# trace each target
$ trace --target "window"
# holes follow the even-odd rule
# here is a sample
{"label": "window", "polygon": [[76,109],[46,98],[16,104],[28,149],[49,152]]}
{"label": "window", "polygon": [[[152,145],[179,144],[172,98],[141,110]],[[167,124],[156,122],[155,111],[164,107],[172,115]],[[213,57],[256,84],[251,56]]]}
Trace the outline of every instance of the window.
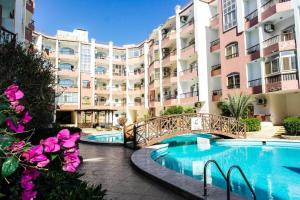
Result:
{"label": "window", "polygon": [[75,80],[67,79],[62,79],[60,80],[59,81],[59,85],[65,87],[74,87],[75,86],[74,81]]}
{"label": "window", "polygon": [[239,88],[240,88],[240,74],[236,72],[232,73],[228,75],[227,74],[228,84],[228,89]]}
{"label": "window", "polygon": [[78,103],[78,93],[64,93],[62,94],[58,97],[57,98],[58,103]]}
{"label": "window", "polygon": [[236,7],[236,0],[223,0],[223,25],[224,31],[226,31],[237,25]]}
{"label": "window", "polygon": [[82,98],[82,104],[85,105],[90,105],[91,104],[90,101],[90,97],[89,96],[85,96],[83,97]]}
{"label": "window", "polygon": [[84,72],[88,73],[90,72],[91,62],[91,54],[90,45],[83,45],[82,44],[81,49],[80,61],[81,67],[80,66],[81,72]]}
{"label": "window", "polygon": [[105,52],[98,52],[96,53],[95,54],[95,58],[104,59],[108,56],[107,55]]}
{"label": "window", "polygon": [[236,57],[238,57],[239,53],[238,47],[238,43],[236,42],[232,43],[231,43],[226,46],[226,50],[225,53],[226,59],[230,59]]}
{"label": "window", "polygon": [[70,55],[74,55],[75,53],[73,49],[72,48],[64,47],[59,49],[61,50],[60,51],[59,50],[60,54]]}
{"label": "window", "polygon": [[140,56],[140,49],[136,48],[132,48],[134,49],[129,49],[128,52],[129,55],[127,56],[130,58],[135,58]]}
{"label": "window", "polygon": [[[287,52],[286,51],[286,55],[283,55],[282,60],[282,68],[284,71],[295,70],[297,66],[295,65],[297,65],[296,56],[293,51],[292,53]],[[281,53],[284,54],[285,52]]]}
{"label": "window", "polygon": [[59,65],[59,69],[62,70],[72,70],[73,71],[74,70],[74,66],[72,64],[68,63],[60,63]]}
{"label": "window", "polygon": [[95,73],[98,74],[105,74],[106,72],[106,70],[104,66],[97,66],[95,69]]}
{"label": "window", "polygon": [[85,88],[90,88],[90,81],[88,80],[83,80],[82,83],[82,87]]}

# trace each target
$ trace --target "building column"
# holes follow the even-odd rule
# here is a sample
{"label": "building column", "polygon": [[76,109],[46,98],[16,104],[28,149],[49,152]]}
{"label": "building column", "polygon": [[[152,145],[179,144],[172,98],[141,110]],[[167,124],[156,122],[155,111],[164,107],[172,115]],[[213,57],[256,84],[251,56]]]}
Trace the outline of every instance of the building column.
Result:
{"label": "building column", "polygon": [[181,45],[180,32],[181,28],[180,17],[179,12],[180,14],[180,9],[181,9],[179,5],[178,4],[175,8],[176,18],[176,52],[177,56],[176,57],[177,75],[177,103],[180,104],[180,94],[182,94],[182,90],[180,82],[180,74],[182,70],[180,59],[181,57]]}

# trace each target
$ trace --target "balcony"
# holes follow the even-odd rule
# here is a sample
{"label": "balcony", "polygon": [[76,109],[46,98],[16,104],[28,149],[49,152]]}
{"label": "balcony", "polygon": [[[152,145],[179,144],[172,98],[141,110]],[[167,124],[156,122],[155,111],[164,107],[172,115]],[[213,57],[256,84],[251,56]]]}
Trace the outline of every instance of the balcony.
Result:
{"label": "balcony", "polygon": [[15,42],[16,40],[16,34],[13,33],[3,27],[0,27],[0,44],[2,44],[8,42]]}
{"label": "balcony", "polygon": [[182,60],[186,60],[195,56],[195,44],[189,44],[189,45],[181,49],[181,58]]}
{"label": "balcony", "polygon": [[198,91],[192,91],[194,92],[189,92],[180,94],[180,99],[182,100],[180,100],[182,105],[190,105],[196,103],[198,100],[198,95],[199,95]]}
{"label": "balcony", "polygon": [[183,81],[190,81],[198,77],[198,66],[195,66],[191,67],[180,72],[180,80]]}
{"label": "balcony", "polygon": [[139,110],[144,108],[144,102],[130,102],[132,103],[128,103],[129,108],[135,110]]}
{"label": "balcony", "polygon": [[218,28],[219,24],[219,14],[217,14],[213,16],[210,20],[210,28]]}
{"label": "balcony", "polygon": [[250,60],[252,61],[260,58],[261,57],[260,54],[260,44],[256,44],[256,45],[250,47],[245,51],[247,51],[247,55],[248,55]]}
{"label": "balcony", "polygon": [[169,31],[164,37],[163,35],[162,41],[162,45],[161,43],[162,48],[165,48],[169,46],[173,43],[175,42],[176,38],[176,31],[174,30]]}
{"label": "balcony", "polygon": [[192,32],[194,31],[194,19],[191,19],[190,21],[185,24],[181,26],[181,35],[182,37],[186,37],[188,35]]}
{"label": "balcony", "polygon": [[168,54],[163,57],[162,64],[163,67],[169,66],[174,63],[176,62],[176,49],[173,50]]}
{"label": "balcony", "polygon": [[33,30],[29,29],[31,28],[25,27],[25,40],[29,42],[32,42],[32,36]]}
{"label": "balcony", "polygon": [[213,65],[211,68],[211,75],[212,77],[216,76],[220,76],[221,74],[221,64],[216,64],[218,65]]}
{"label": "balcony", "polygon": [[34,2],[31,0],[27,0],[26,3],[26,11],[27,9],[30,13],[34,13]]}
{"label": "balcony", "polygon": [[150,102],[149,107],[153,108],[161,106],[160,99],[150,99]]}
{"label": "balcony", "polygon": [[59,51],[59,58],[61,59],[70,60],[74,60],[78,59],[78,54],[76,53],[64,53],[63,51]]}
{"label": "balcony", "polygon": [[248,86],[251,90],[251,93],[254,94],[258,94],[262,93],[262,80],[263,79],[259,78],[257,79],[256,79],[248,81]]}
{"label": "balcony", "polygon": [[135,88],[130,88],[128,89],[128,93],[131,95],[140,95],[144,93],[144,87],[133,87]]}
{"label": "balcony", "polygon": [[245,17],[245,29],[248,29],[258,24],[258,10],[256,9]]}
{"label": "balcony", "polygon": [[298,79],[297,76],[297,72],[291,72],[289,73],[279,74],[271,76],[266,78],[266,92],[271,92],[287,90],[295,90],[299,89]]}
{"label": "balcony", "polygon": [[101,101],[95,101],[95,107],[99,109],[109,109],[110,107],[109,103]]}
{"label": "balcony", "polygon": [[118,72],[114,72],[113,75],[113,79],[116,80],[126,80],[126,73],[124,72],[125,73]]}
{"label": "balcony", "polygon": [[262,21],[277,13],[284,12],[292,9],[292,5],[291,0],[271,0],[262,5],[261,10],[262,10],[261,19]]}
{"label": "balcony", "polygon": [[220,50],[220,39],[215,39],[217,40],[212,41],[210,45],[210,52],[214,52],[218,50]]}
{"label": "balcony", "polygon": [[59,92],[78,92],[78,86],[77,84],[69,85],[63,85],[59,84],[59,86],[56,91]]}
{"label": "balcony", "polygon": [[57,71],[59,76],[65,76],[72,77],[76,77],[78,76],[78,72],[77,69],[70,70],[68,69],[64,69],[58,68]]}
{"label": "balcony", "polygon": [[265,57],[275,52],[281,51],[285,51],[292,50],[296,49],[295,37],[294,33],[290,32],[291,33],[284,33],[280,35],[277,35],[264,41],[263,44],[264,50],[263,48],[264,55]]}
{"label": "balcony", "polygon": [[105,72],[101,72],[97,71],[99,72],[95,72],[95,78],[106,79],[106,80],[110,79],[109,74]]}
{"label": "balcony", "polygon": [[128,75],[128,79],[131,80],[141,79],[144,78],[145,75],[144,71],[135,71],[133,72],[129,72]]}
{"label": "balcony", "polygon": [[108,87],[99,87],[95,86],[95,92],[98,94],[108,94],[109,96],[110,92],[110,91]]}
{"label": "balcony", "polygon": [[177,96],[175,95],[165,95],[164,98],[164,106],[168,106],[177,105]]}
{"label": "balcony", "polygon": [[230,89],[239,89],[240,88],[240,84],[230,84],[232,85],[228,85],[227,88]]}
{"label": "balcony", "polygon": [[212,100],[213,102],[220,101],[222,97],[222,90],[213,90],[212,93]]}

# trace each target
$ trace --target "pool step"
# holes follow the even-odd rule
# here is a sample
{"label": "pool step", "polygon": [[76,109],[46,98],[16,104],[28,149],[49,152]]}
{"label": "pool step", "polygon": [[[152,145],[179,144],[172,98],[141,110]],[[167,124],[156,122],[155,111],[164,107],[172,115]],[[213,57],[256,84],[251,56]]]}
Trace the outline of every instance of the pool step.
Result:
{"label": "pool step", "polygon": [[280,126],[279,128],[274,135],[276,136],[285,135],[286,133],[286,128],[285,130],[284,126]]}

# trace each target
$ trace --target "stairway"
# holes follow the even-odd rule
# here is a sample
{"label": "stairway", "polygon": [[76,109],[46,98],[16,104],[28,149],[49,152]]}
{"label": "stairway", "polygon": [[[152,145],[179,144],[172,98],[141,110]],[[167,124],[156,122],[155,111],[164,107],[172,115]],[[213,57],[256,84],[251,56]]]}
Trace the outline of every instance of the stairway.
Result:
{"label": "stairway", "polygon": [[279,126],[278,129],[274,135],[275,136],[279,136],[287,134],[286,133],[286,128],[285,130],[284,126]]}

